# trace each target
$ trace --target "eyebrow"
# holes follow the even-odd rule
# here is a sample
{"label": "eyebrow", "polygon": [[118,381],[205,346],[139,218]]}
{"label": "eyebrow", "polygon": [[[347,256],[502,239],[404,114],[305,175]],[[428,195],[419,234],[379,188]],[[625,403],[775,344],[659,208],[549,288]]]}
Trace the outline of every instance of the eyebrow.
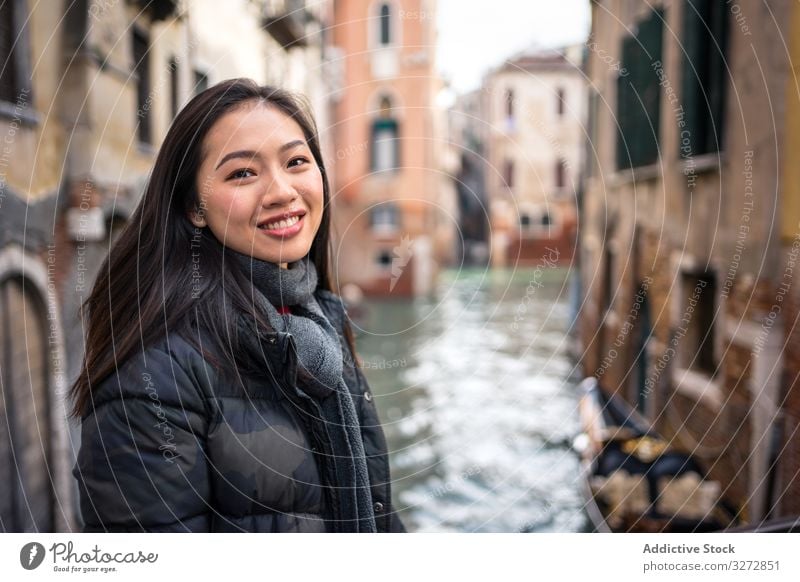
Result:
{"label": "eyebrow", "polygon": [[[237,151],[231,152],[225,155],[217,165],[215,170],[220,168],[223,164],[232,159],[243,158],[251,159],[259,156],[258,152],[251,150],[239,150]],[[306,141],[297,139],[282,145],[277,152],[282,153],[286,151],[302,145],[306,145]]]}

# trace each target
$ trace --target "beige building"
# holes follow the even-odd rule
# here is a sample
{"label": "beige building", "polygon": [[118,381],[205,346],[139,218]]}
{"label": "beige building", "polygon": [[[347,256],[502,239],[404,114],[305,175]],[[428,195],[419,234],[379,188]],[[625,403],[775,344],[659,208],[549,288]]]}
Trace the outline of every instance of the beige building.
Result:
{"label": "beige building", "polygon": [[441,263],[450,261],[454,251],[455,197],[451,178],[445,171],[443,113],[436,107],[435,98],[441,86],[434,69],[435,25],[435,2],[422,0],[394,0],[386,2],[363,0],[335,2],[329,65],[334,85],[332,134],[336,149],[328,163],[334,178],[335,255],[339,285],[356,284],[365,294],[403,296],[428,294]]}
{"label": "beige building", "polygon": [[485,76],[483,87],[484,110],[487,117],[487,158],[486,187],[490,208],[492,266],[537,265],[543,256],[558,256],[559,262],[569,264],[574,250],[576,222],[576,193],[584,143],[585,89],[581,66],[581,46],[565,50],[548,50],[519,55],[508,60]]}
{"label": "beige building", "polygon": [[66,421],[64,393],[80,369],[83,332],[77,308],[89,293],[98,268],[117,231],[137,205],[158,148],[174,116],[195,92],[226,78],[245,76],[305,93],[325,124],[327,91],[322,78],[322,28],[331,3],[231,0],[222,11],[218,3],[207,0],[33,2],[14,0],[0,7],[0,24],[15,41],[0,47],[5,65],[0,76],[0,132],[4,143],[0,161],[0,370],[4,394],[0,406],[0,477],[7,485],[0,494],[0,522],[6,531],[66,531],[80,526],[71,467],[80,432]]}
{"label": "beige building", "polygon": [[[603,0],[592,3],[592,34],[587,44],[590,85],[589,149],[580,235],[582,285],[585,296],[580,318],[584,372],[599,377],[605,390],[622,395],[638,408],[674,446],[696,455],[746,523],[798,512],[798,449],[797,362],[788,357],[797,338],[797,283],[791,280],[800,242],[796,184],[788,168],[796,167],[798,122],[797,90],[784,40],[798,37],[798,4],[787,0],[771,1],[769,12],[754,3],[708,2],[691,11],[687,3],[665,0],[650,4],[624,0]],[[794,296],[794,311],[785,308]]]}

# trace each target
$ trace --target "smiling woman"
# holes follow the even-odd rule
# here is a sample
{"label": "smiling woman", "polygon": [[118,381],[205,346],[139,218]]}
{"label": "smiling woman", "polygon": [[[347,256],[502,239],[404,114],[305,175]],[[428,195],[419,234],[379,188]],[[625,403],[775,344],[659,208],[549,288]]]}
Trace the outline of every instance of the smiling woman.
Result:
{"label": "smiling woman", "polygon": [[360,532],[405,531],[392,509],[386,442],[369,389],[355,357],[353,338],[343,303],[331,289],[329,190],[314,121],[295,95],[238,78],[213,87],[196,96],[176,118],[163,143],[142,201],[102,266],[91,295],[83,306],[88,328],[83,372],[73,386],[74,415],[82,419],[81,446],[73,473],[78,481],[85,531],[151,531]]}

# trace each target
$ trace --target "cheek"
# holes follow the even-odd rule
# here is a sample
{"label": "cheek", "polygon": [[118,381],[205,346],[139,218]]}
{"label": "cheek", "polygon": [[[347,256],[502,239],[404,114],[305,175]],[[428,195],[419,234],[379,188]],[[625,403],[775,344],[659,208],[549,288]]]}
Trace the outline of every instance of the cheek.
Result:
{"label": "cheek", "polygon": [[306,194],[305,198],[307,203],[311,209],[320,214],[322,213],[324,202],[324,193],[321,173],[317,172],[314,175],[309,177],[308,181],[304,185],[303,190]]}
{"label": "cheek", "polygon": [[314,232],[316,233],[321,223],[324,209],[324,197],[321,187],[320,190],[312,195],[312,199],[307,201],[313,215],[314,225]]}
{"label": "cheek", "polygon": [[207,211],[210,217],[219,225],[225,226],[226,224],[230,227],[243,221],[249,222],[252,210],[248,204],[245,196],[237,195],[223,189],[213,191],[213,193],[208,197],[207,207]]}

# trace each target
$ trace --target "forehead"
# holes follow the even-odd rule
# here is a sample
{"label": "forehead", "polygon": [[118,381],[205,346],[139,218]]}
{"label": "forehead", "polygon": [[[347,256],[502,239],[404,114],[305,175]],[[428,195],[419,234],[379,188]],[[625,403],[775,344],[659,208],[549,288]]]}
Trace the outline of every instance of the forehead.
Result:
{"label": "forehead", "polygon": [[259,102],[249,102],[239,106],[220,117],[212,126],[205,138],[203,146],[204,157],[210,155],[214,158],[219,158],[228,151],[240,149],[265,150],[276,149],[285,143],[298,139],[305,141],[303,130],[297,122],[277,107]]}

